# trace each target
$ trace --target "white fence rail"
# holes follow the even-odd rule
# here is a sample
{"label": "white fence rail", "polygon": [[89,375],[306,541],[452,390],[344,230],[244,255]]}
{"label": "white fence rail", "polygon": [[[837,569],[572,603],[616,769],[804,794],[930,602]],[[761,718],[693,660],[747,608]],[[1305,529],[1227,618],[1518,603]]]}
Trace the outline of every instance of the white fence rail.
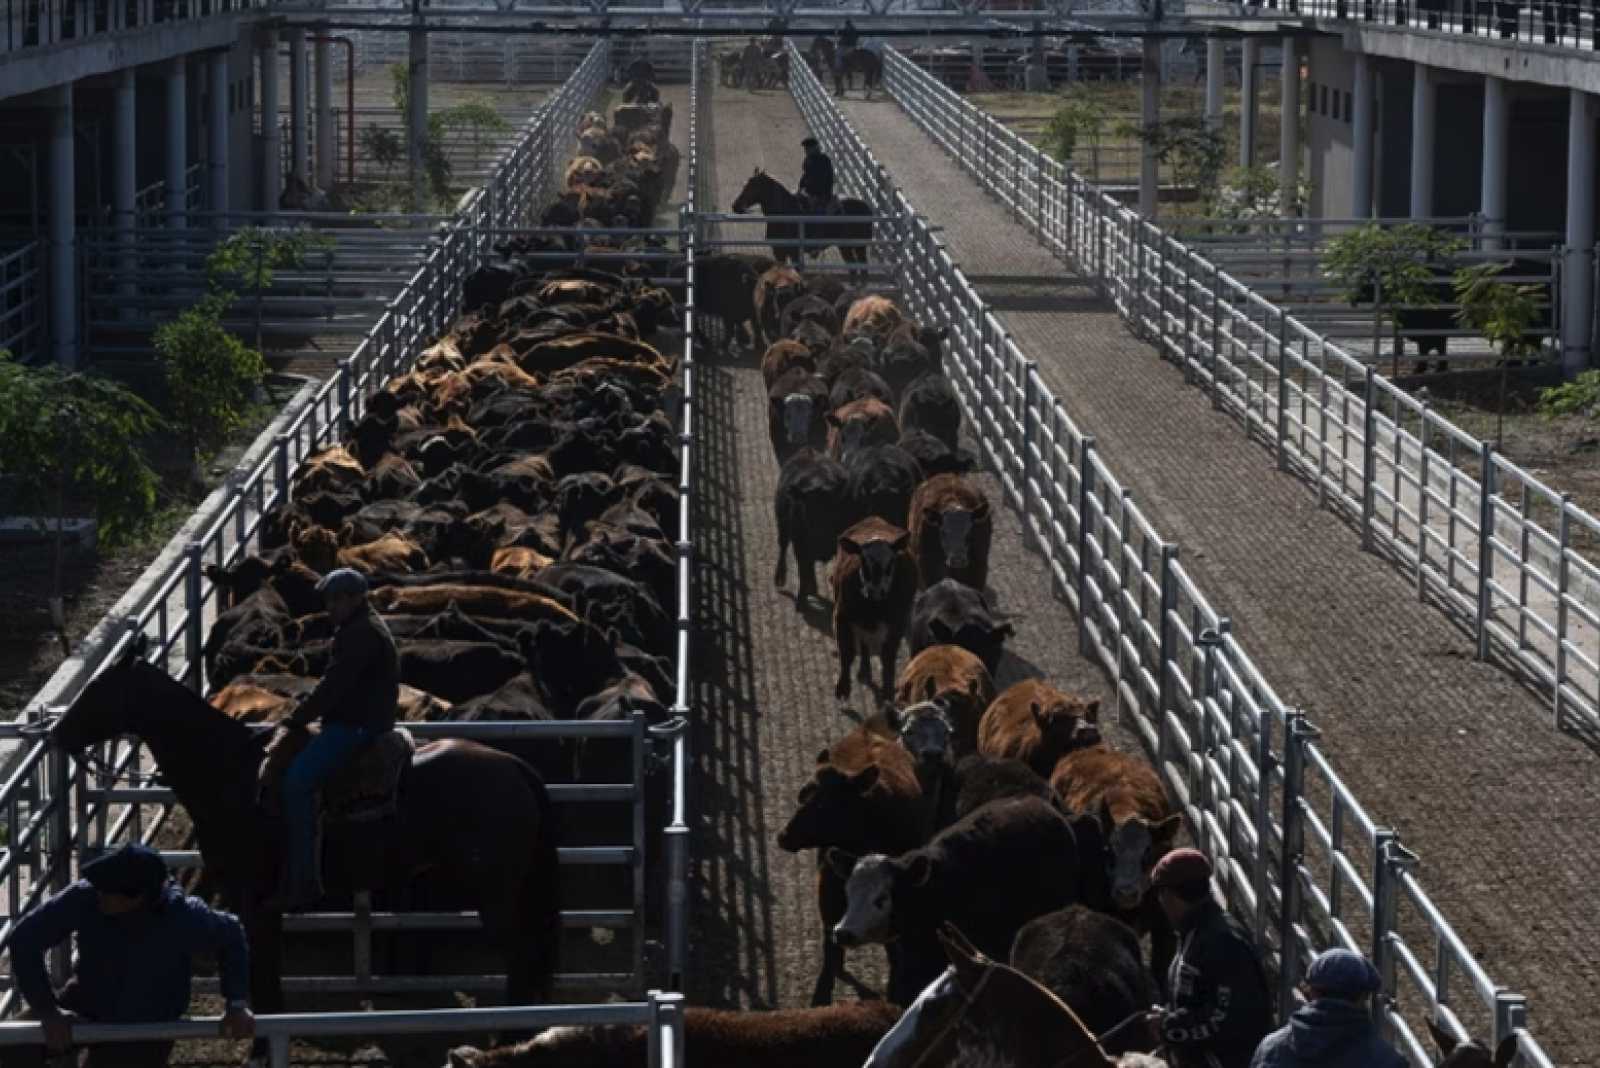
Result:
{"label": "white fence rail", "polygon": [[1570,715],[1600,724],[1600,520],[1383,378],[1372,368],[1133,212],[1115,202],[889,49],[885,84],[908,113],[1053,251],[1096,278],[1130,324],[1242,419],[1249,430],[1275,442],[1279,465],[1312,483],[1321,502],[1339,507],[1359,523],[1364,545],[1383,551],[1414,576],[1419,597],[1433,599],[1472,628],[1482,657],[1497,646],[1543,688],[1558,726]]}
{"label": "white fence rail", "polygon": [[[794,94],[812,129],[835,160],[843,190],[869,199],[877,215],[901,217],[899,285],[915,316],[950,329],[950,374],[983,450],[1079,624],[1082,653],[1101,664],[1174,797],[1182,803],[1196,840],[1212,857],[1231,906],[1250,927],[1278,976],[1280,1009],[1288,1010],[1304,967],[1318,948],[1338,943],[1370,955],[1386,978],[1378,1010],[1417,1065],[1426,1065],[1418,1019],[1431,1015],[1451,1030],[1518,1038],[1523,1066],[1552,1063],[1526,1031],[1524,1000],[1492,982],[1408,871],[1413,860],[1394,832],[1371,817],[1343,785],[1302,714],[1281,700],[1180,563],[1179,547],[1156,531],[1112,471],[1090,435],[1079,429],[943,247],[929,222],[915,212],[798,56],[791,65]],[[1055,191],[1044,159],[997,152],[995,135],[952,119],[935,127],[941,140],[973,161],[1001,162],[991,185],[1020,212],[1035,216],[1063,249],[1095,249],[1096,262],[1134,270],[1105,272],[1120,304],[1167,340],[1195,309],[1169,304],[1154,280],[1180,269],[1158,241],[1159,268],[1148,259],[1152,248],[1118,209],[1090,202],[1081,182]],[[1238,365],[1218,356],[1197,367],[1222,381],[1222,370],[1246,367],[1243,327],[1235,322]],[[949,116],[964,106],[924,74],[918,91]],[[892,86],[903,99],[916,68],[892,58]],[[1224,320],[1213,311],[1205,325],[1222,330]],[[1211,293],[1220,293],[1216,276],[1205,274]]]}

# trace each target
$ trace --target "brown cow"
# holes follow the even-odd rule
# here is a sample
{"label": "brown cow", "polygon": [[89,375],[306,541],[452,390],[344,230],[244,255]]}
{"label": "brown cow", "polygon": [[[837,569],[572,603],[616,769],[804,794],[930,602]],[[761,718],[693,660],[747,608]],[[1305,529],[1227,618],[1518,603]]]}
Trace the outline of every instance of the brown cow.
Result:
{"label": "brown cow", "polygon": [[881,343],[905,321],[905,316],[892,300],[881,296],[865,296],[854,301],[845,315],[841,336],[847,340],[857,336],[868,336]]}
{"label": "brown cow", "polygon": [[762,356],[761,367],[764,382],[768,389],[787,371],[794,367],[800,367],[813,374],[816,370],[816,361],[808,347],[799,341],[784,339],[773,342]]}
{"label": "brown cow", "polygon": [[952,578],[978,591],[985,589],[992,532],[992,519],[987,498],[977,487],[960,475],[942,474],[928,479],[919,486],[912,498],[908,518],[912,554],[918,566],[920,586],[925,589],[946,578]]}
{"label": "brown cow", "polygon": [[490,561],[489,570],[495,573],[512,575],[524,579],[532,579],[544,568],[554,562],[552,558],[531,547],[523,546],[507,546],[494,549]]}
{"label": "brown cow", "polygon": [[887,693],[892,685],[896,652],[905,632],[916,591],[915,567],[907,550],[909,533],[876,516],[857,523],[840,536],[831,576],[834,603],[833,626],[841,664],[834,693],[841,700],[850,696],[850,668],[858,651],[861,655],[860,680],[871,683],[870,656],[874,650],[880,655],[882,670],[881,692]]}
{"label": "brown cow", "polygon": [[1014,684],[995,698],[982,715],[978,730],[978,752],[988,757],[1017,759],[1026,763],[1042,776],[1050,776],[1063,756],[1075,749],[1101,741],[1098,723],[1099,700],[1088,701],[1062,692],[1038,679],[1029,679]]}
{"label": "brown cow", "polygon": [[307,458],[291,483],[291,496],[296,498],[316,491],[335,491],[347,489],[359,489],[366,476],[366,471],[353,454],[343,445],[335,445]]}
{"label": "brown cow", "polygon": [[572,611],[550,599],[536,594],[490,586],[441,584],[424,586],[387,586],[373,591],[369,599],[381,614],[438,614],[455,602],[466,614],[518,619],[529,624],[545,619],[574,622],[578,619]]}
{"label": "brown cow", "polygon": [[1117,908],[1126,910],[1138,908],[1148,889],[1148,875],[1156,860],[1167,850],[1182,821],[1155,769],[1142,758],[1112,749],[1103,742],[1073,750],[1060,759],[1050,777],[1051,785],[1066,811],[1074,815],[1098,815],[1109,842],[1109,897]]}
{"label": "brown cow", "polygon": [[936,645],[920,651],[906,664],[899,677],[895,693],[896,703],[903,708],[924,701],[941,701],[949,715],[953,732],[950,749],[956,760],[976,750],[980,719],[996,696],[992,678],[980,659],[967,650],[955,645]]}
{"label": "brown cow", "polygon": [[830,428],[827,446],[830,457],[841,461],[858,449],[869,446],[894,444],[899,438],[898,426],[892,409],[877,398],[866,397],[847,404],[827,414],[826,419]]}
{"label": "brown cow", "polygon": [[[820,1065],[854,1065],[863,1063],[900,1016],[900,1007],[881,1001],[854,1001],[821,1008],[740,1011],[689,1007],[683,1013],[686,1058],[705,1066],[760,1065],[764,1068],[815,1068]],[[590,1068],[600,1064],[613,1068],[645,1068],[650,1044],[645,1027],[555,1027],[518,1046],[483,1051],[464,1046],[449,1051],[447,1068]]]}
{"label": "brown cow", "polygon": [[758,344],[764,348],[781,336],[781,315],[783,307],[806,292],[805,282],[797,270],[786,266],[775,266],[762,273],[757,282],[754,295],[755,320]]}
{"label": "brown cow", "polygon": [[[909,752],[898,744],[883,722],[876,717],[817,754],[816,771],[799,793],[799,805],[777,837],[777,845],[788,852],[818,849],[817,907],[825,933],[841,920],[846,905],[844,879],[821,862],[821,851],[834,846],[858,854],[881,852],[896,854],[923,844],[933,833],[938,814],[924,792]],[[830,1003],[836,977],[843,968],[844,950],[824,935],[822,965],[813,994],[813,1005]]]}
{"label": "brown cow", "polygon": [[339,567],[353,568],[366,574],[387,573],[411,573],[426,570],[430,564],[427,555],[413,540],[393,531],[365,544],[354,546],[340,546],[336,534],[321,527],[291,524],[290,539],[296,553],[307,566],[324,573]]}
{"label": "brown cow", "polygon": [[[208,699],[210,704],[233,718],[253,723],[276,722],[293,710],[297,698],[308,694],[316,687],[317,679],[291,674],[245,674],[235,678]],[[450,703],[422,690],[401,684],[396,711],[397,718],[407,723],[449,718]]]}

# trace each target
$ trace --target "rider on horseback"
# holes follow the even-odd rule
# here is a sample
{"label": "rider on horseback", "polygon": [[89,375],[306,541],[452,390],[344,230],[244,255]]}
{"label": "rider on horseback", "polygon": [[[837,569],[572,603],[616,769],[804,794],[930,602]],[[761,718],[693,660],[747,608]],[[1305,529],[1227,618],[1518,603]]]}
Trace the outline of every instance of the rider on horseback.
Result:
{"label": "rider on horseback", "polygon": [[800,143],[806,152],[797,191],[806,201],[809,208],[823,214],[829,213],[833,205],[835,176],[833,164],[829,156],[823,152],[817,138],[808,137]]}
{"label": "rider on horseback", "polygon": [[316,851],[316,793],[332,776],[349,765],[362,749],[394,728],[399,692],[399,665],[396,644],[385,623],[367,601],[368,582],[363,574],[351,568],[339,568],[325,575],[317,586],[335,630],[330,661],[315,689],[284,722],[286,727],[303,729],[320,718],[323,727],[291,763],[283,785],[287,833],[282,908],[290,909],[321,897]]}
{"label": "rider on horseback", "polygon": [[847,17],[843,26],[839,33],[839,55],[859,46],[859,33],[852,20]]}

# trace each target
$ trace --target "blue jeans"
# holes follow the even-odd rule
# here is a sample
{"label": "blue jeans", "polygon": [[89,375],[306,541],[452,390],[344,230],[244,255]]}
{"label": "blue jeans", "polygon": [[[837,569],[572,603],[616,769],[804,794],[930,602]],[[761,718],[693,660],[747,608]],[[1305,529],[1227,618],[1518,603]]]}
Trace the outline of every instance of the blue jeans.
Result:
{"label": "blue jeans", "polygon": [[287,832],[287,890],[291,898],[302,898],[315,893],[317,880],[316,835],[316,792],[360,750],[376,737],[376,731],[338,723],[323,723],[321,731],[295,759],[285,776],[283,789]]}

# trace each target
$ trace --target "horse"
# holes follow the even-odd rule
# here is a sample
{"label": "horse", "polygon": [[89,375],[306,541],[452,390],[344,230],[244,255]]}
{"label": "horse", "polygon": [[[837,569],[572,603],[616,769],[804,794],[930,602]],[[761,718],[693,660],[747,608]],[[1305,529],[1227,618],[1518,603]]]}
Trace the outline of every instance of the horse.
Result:
{"label": "horse", "polygon": [[845,52],[839,58],[834,72],[836,96],[842,97],[852,85],[852,76],[857,73],[862,74],[866,99],[870,99],[872,90],[878,87],[881,82],[883,69],[882,58],[876,53],[866,48],[854,48]]}
{"label": "horse", "polygon": [[740,53],[740,79],[742,84],[753,91],[761,85],[763,69],[767,62],[767,56],[761,45],[756,40],[750,40]]}
{"label": "horse", "polygon": [[742,74],[743,58],[741,53],[725,52],[718,55],[719,77],[719,84],[724,87],[738,87],[740,83]]}
{"label": "horse", "polygon": [[[514,1005],[549,996],[561,936],[556,828],[547,789],[534,770],[518,758],[470,741],[451,739],[419,745],[401,776],[397,812],[381,821],[341,826],[329,821],[324,880],[330,893],[403,890],[426,873],[429,888],[473,902],[493,943],[507,949],[507,1002]],[[283,914],[267,904],[276,891],[281,819],[258,804],[258,772],[276,730],[235,720],[145,660],[142,639],[98,675],[47,732],[51,746],[74,754],[123,735],[135,735],[147,745],[163,777],[193,821],[205,870],[244,925],[249,943],[252,1003],[257,1013],[283,1012]],[[264,1040],[252,1053],[264,1056]]]}
{"label": "horse", "polygon": [[[805,215],[813,213],[811,209],[779,181],[757,168],[733,203],[732,210],[742,215],[753,207],[760,207],[764,215]],[[872,222],[841,222],[806,223],[806,238],[828,241],[837,247],[845,262],[865,268],[868,256],[867,244],[873,236]],[[778,262],[803,266],[807,250],[784,242],[800,238],[800,224],[796,222],[768,222],[766,229],[766,238]],[[858,199],[844,198],[839,201],[839,216],[872,216],[873,210],[867,203]],[[811,246],[809,252],[819,256],[828,246]],[[853,277],[864,272],[851,271]]]}
{"label": "horse", "polygon": [[[1072,1009],[1032,978],[977,951],[954,925],[945,923],[937,935],[951,966],[928,986],[874,1050],[862,1068],[910,1068],[923,1063],[948,1064],[957,1051],[958,1041],[988,1050],[998,1062],[1024,1066],[1071,1066],[1075,1068],[1167,1068],[1162,1059],[1137,1052],[1110,1057]],[[1140,1026],[1142,1013],[1117,1027]]]}

